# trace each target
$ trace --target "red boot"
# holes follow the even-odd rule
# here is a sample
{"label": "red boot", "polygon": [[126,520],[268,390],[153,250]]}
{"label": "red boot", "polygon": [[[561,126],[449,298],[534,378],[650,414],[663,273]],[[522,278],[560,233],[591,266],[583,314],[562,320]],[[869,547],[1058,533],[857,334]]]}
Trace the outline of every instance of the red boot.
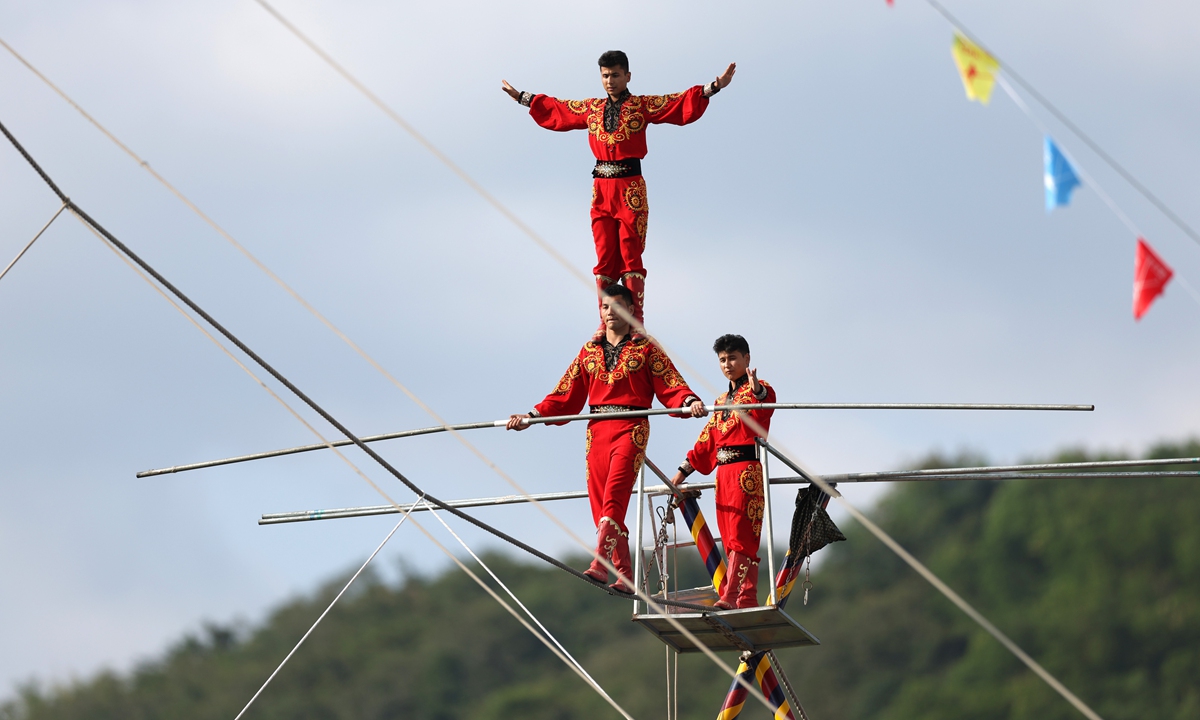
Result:
{"label": "red boot", "polygon": [[750,559],[734,550],[728,553],[727,571],[725,576],[720,598],[713,606],[727,611],[739,607],[738,602],[739,592],[750,570]]}
{"label": "red boot", "polygon": [[[603,298],[604,298],[603,291],[615,282],[613,279],[596,274],[595,278],[597,293],[598,309],[602,310]],[[592,337],[592,342],[598,342],[605,337],[606,331],[606,326],[602,313],[599,327]]]}
{"label": "red boot", "polygon": [[757,592],[759,563],[748,558],[744,558],[749,566],[740,587],[736,603],[736,608],[753,608],[759,606]]}
{"label": "red boot", "polygon": [[[613,556],[620,543],[621,532],[617,523],[605,515],[600,520],[597,530],[598,542],[596,554],[601,557],[594,560],[584,574],[599,583],[606,583],[609,575],[608,569],[601,559],[616,563]],[[626,547],[626,556],[628,556],[628,551]]]}
{"label": "red boot", "polygon": [[638,273],[626,273],[623,277],[623,284],[631,293],[634,299],[633,314],[636,321],[632,331],[634,339],[643,335],[641,329],[644,325],[645,277]]}
{"label": "red boot", "polygon": [[[618,592],[631,595],[635,594],[635,589],[629,582],[636,582],[632,566],[628,542],[629,532],[620,532],[613,556],[613,563],[618,575],[618,580],[608,587]],[[622,577],[628,579],[622,581]]]}

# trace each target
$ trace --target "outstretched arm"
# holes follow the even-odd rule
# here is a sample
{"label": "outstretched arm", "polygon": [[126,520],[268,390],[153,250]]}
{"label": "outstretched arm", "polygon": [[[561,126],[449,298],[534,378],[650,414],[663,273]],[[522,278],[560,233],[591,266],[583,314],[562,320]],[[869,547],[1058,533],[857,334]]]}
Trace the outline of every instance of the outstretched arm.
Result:
{"label": "outstretched arm", "polygon": [[587,102],[559,100],[545,95],[519,91],[506,80],[502,80],[502,91],[523,106],[530,108],[530,114],[538,125],[554,131],[566,131],[587,128],[587,118],[588,106]]}

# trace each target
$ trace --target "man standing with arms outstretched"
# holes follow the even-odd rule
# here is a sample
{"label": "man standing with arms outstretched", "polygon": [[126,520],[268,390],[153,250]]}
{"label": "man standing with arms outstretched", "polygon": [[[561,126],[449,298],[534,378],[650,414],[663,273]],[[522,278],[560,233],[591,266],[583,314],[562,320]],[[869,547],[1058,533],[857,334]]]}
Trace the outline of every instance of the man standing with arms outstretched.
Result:
{"label": "man standing with arms outstretched", "polygon": [[[645,338],[631,338],[631,325],[617,308],[621,307],[627,315],[632,309],[633,301],[628,288],[615,283],[602,290],[601,313],[605,321],[605,335],[598,341],[587,341],[556,387],[530,414],[512,415],[506,426],[510,430],[524,430],[531,415],[544,417],[579,414],[586,402],[597,417],[589,422],[586,433],[586,484],[598,538],[597,555],[610,561],[621,576],[633,580],[625,517],[636,476],[644,461],[649,433],[649,418],[603,418],[606,413],[650,408],[655,396],[666,407],[681,409],[680,416],[704,417],[706,410],[696,394],[692,392],[665,352]],[[599,583],[607,582],[608,570],[598,558],[584,573]],[[633,589],[619,579],[609,587],[630,594]]]}
{"label": "man standing with arms outstretched", "polygon": [[[546,95],[518,91],[506,81],[502,81],[504,91],[521,104],[529,108],[531,117],[542,127],[557,131],[585,129],[589,132],[589,143],[596,159],[591,207],[591,220],[597,258],[594,273],[598,296],[610,284],[623,282],[634,298],[633,315],[639,327],[643,323],[646,271],[642,263],[642,254],[645,248],[648,214],[646,184],[642,176],[641,161],[647,154],[646,131],[648,125],[662,123],[685,125],[698,120],[706,110],[710,98],[731,82],[737,65],[731,63],[721,75],[705,85],[697,85],[684,92],[666,95],[632,95],[627,87],[631,77],[628,58],[623,51],[606,51],[599,59],[601,81],[607,97],[575,101],[559,100]],[[605,330],[603,318],[594,339],[599,339]]]}
{"label": "man standing with arms outstretched", "polygon": [[[765,436],[774,410],[719,411],[714,413],[672,480],[678,486],[695,470],[707,476],[716,468],[716,505],[718,526],[728,559],[728,569],[720,598],[715,605],[722,609],[757,607],[758,553],[764,509],[764,478],[761,464],[757,458],[756,437]],[[767,383],[758,380],[755,369],[750,368],[749,343],[740,335],[726,334],[717,339],[714,345],[722,373],[730,382],[728,391],[717,398],[715,405],[751,405],[775,402],[775,392]],[[757,428],[750,427],[741,413],[753,421]]]}

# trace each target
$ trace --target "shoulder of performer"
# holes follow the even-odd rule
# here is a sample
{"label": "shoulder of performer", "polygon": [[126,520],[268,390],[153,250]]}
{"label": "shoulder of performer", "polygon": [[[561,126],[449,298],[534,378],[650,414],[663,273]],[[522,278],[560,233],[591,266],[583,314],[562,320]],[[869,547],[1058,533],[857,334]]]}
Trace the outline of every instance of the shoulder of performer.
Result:
{"label": "shoulder of performer", "polygon": [[605,102],[604,98],[588,98],[580,100],[561,98],[539,93],[531,96],[531,105],[539,100],[543,100],[564,106],[569,110],[577,114],[585,114],[591,111],[598,109],[602,110]]}

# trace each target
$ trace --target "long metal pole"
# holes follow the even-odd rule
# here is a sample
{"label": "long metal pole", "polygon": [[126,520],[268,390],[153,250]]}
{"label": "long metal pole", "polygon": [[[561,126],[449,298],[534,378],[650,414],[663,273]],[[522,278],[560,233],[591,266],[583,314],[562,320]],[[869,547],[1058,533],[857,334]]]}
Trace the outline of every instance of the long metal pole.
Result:
{"label": "long metal pole", "polygon": [[[946,404],[924,403],[775,403],[771,404],[706,406],[707,411],[766,409],[793,410],[1003,410],[1026,411],[1094,411],[1094,405],[1018,404]],[[143,478],[326,449],[326,444],[313,444],[139,472],[136,477]],[[366,443],[445,432],[504,427],[508,423],[506,419],[430,427],[361,437],[360,441]],[[599,417],[606,419],[626,419],[679,413],[687,409],[656,408],[603,414]],[[528,424],[555,424],[598,419],[598,414],[590,414],[528,418]],[[331,443],[335,447],[353,445],[354,441],[345,440]]]}
{"label": "long metal pole", "polygon": [[[961,481],[984,480],[999,481],[1033,479],[1119,479],[1123,480],[1177,478],[1200,478],[1200,471],[1148,471],[1142,472],[1055,473],[1012,473],[996,474],[984,473],[937,476],[925,475],[916,477],[839,481],[844,482],[939,481]],[[393,514],[408,511],[408,505],[402,505],[400,510],[391,505],[370,506],[320,510],[296,511],[264,514],[259,521],[260,526],[300,522]],[[526,503],[531,498],[540,502],[587,498],[586,490],[535,494],[528,496],[514,495],[449,501],[445,504],[458,508],[487,507]],[[644,496],[659,496],[671,494],[676,490],[668,485],[645,486]],[[790,485],[805,484],[810,481],[802,477],[771,478],[770,485]],[[687,488],[699,490],[714,489],[715,482],[688,483]],[[411,512],[421,512],[427,508],[418,502]]]}
{"label": "long metal pole", "polygon": [[[642,584],[643,534],[643,530],[645,511],[645,469],[644,465],[639,469],[637,480],[637,504],[638,510],[636,518],[636,536],[634,544],[634,577],[630,579],[637,585]],[[634,599],[634,615],[639,614],[640,600]],[[649,594],[648,584],[644,589]]]}
{"label": "long metal pole", "polygon": [[1047,463],[1016,465],[893,471],[822,475],[829,482],[861,482],[884,481],[899,478],[917,478],[930,475],[944,475],[1041,471],[1074,470],[1099,468],[1144,467],[1171,465],[1200,464],[1200,457],[1143,460],[1095,461],[1060,463]]}
{"label": "long metal pole", "polygon": [[771,490],[769,478],[768,458],[769,454],[761,446],[756,448],[757,453],[760,457],[763,480],[764,508],[764,527],[767,544],[767,555],[769,585],[768,606],[775,606],[775,593],[774,544],[771,497]]}
{"label": "long metal pole", "polygon": [[[341,440],[325,444],[313,444],[300,446],[178,466],[144,471],[137,473],[136,478],[142,478],[188,471],[307,452],[325,449],[330,446],[339,447],[354,445],[353,441]],[[445,426],[438,426],[360,437],[361,441],[367,443],[452,431],[457,431],[496,427],[499,421]]]}

